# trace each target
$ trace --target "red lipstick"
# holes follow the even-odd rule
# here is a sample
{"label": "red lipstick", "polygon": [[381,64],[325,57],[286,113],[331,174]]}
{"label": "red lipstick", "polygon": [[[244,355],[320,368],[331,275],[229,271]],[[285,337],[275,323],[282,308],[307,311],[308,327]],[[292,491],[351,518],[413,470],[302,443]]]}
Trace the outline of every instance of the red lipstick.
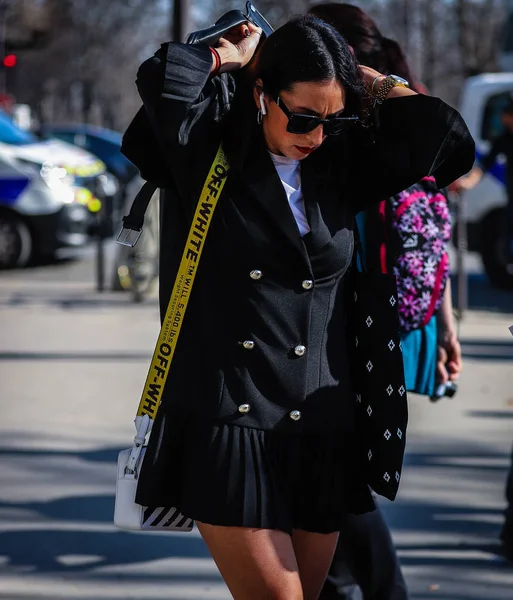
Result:
{"label": "red lipstick", "polygon": [[294,147],[300,152],[306,155],[310,154],[316,147],[303,147],[295,145]]}

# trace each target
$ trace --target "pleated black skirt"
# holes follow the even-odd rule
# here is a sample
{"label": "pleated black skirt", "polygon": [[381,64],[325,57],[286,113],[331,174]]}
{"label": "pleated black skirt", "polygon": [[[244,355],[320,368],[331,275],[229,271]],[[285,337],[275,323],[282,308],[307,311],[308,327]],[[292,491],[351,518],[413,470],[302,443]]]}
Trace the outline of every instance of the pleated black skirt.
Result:
{"label": "pleated black skirt", "polygon": [[346,513],[360,514],[374,510],[375,505],[355,454],[356,443],[347,432],[297,433],[277,433],[203,420],[197,415],[181,410],[174,411],[160,416],[158,431],[154,431],[150,440],[152,464],[144,464],[138,487],[137,503],[147,506],[173,506],[194,520],[215,525],[282,530],[290,534],[295,529],[323,533],[337,532]]}

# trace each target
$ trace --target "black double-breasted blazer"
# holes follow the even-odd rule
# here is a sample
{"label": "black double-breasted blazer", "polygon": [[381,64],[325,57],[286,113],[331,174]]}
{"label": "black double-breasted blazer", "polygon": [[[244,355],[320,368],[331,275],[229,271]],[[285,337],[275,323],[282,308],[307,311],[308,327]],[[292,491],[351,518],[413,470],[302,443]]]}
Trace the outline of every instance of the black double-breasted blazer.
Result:
{"label": "black double-breasted blazer", "polygon": [[[342,429],[353,426],[353,392],[345,327],[351,315],[346,302],[346,274],[352,262],[354,217],[360,210],[410,186],[426,175],[434,175],[441,187],[471,169],[474,159],[474,144],[459,114],[439,99],[420,95],[387,100],[380,109],[379,122],[370,135],[359,132],[328,140],[301,164],[301,179],[310,233],[301,238],[281,183],[257,126],[234,163],[212,221],[165,390],[161,411],[177,405],[199,417],[255,428],[288,432]],[[235,79],[228,77],[223,84],[210,78],[211,54],[208,47],[166,44],[139,68],[137,83],[147,117],[158,143],[162,165],[159,177],[166,180],[163,206],[160,275],[161,312],[166,309],[195,207],[224,130],[223,114],[237,89]],[[151,170],[140,151],[139,167]]]}

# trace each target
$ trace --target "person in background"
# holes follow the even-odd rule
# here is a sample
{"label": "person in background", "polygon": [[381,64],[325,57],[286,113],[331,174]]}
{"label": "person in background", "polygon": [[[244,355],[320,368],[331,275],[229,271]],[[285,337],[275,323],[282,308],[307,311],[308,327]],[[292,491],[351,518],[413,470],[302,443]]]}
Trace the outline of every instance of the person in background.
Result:
{"label": "person in background", "polygon": [[491,169],[495,163],[497,156],[502,154],[506,159],[506,189],[508,202],[506,207],[505,232],[508,240],[507,247],[507,271],[513,275],[513,99],[501,110],[501,122],[505,131],[493,141],[490,151],[481,162],[481,167],[476,167],[467,175],[461,178],[455,183],[455,187],[458,191],[462,191],[471,189],[480,182],[485,173]]}
{"label": "person in background", "polygon": [[503,545],[504,553],[509,560],[513,562],[513,449],[512,451],[509,472],[507,477],[506,492],[507,507],[505,511],[505,519],[501,533],[500,538]]}
{"label": "person in background", "polygon": [[[365,600],[407,600],[407,589],[388,527],[379,509],[364,515],[347,515],[340,536],[335,556],[321,596],[322,600],[340,599],[353,600],[360,597],[359,586]],[[425,325],[404,333],[402,342],[407,390],[432,396],[438,384],[457,379],[461,368],[461,352],[454,325],[450,281],[447,277],[447,284],[439,302],[437,314]],[[327,3],[314,6],[309,12],[334,26],[345,37],[359,61],[385,73],[393,73],[408,81],[411,88],[420,93],[427,93],[426,89],[412,74],[400,44],[383,36],[374,21],[358,7],[349,4]],[[377,240],[385,242],[392,239],[396,232],[392,231],[392,219],[381,219],[378,211],[372,208],[358,216],[359,229],[364,232],[367,267],[374,265],[381,271],[383,252]],[[441,197],[433,181],[424,181],[403,193],[411,198],[416,194],[429,194],[440,199],[440,213],[449,218],[445,197]],[[450,236],[450,228],[443,222],[433,241],[444,251]],[[391,198],[385,208],[392,214],[398,198]]]}
{"label": "person in background", "polygon": [[[481,167],[477,166],[467,175],[455,182],[454,187],[457,191],[463,191],[471,189],[480,182],[485,173],[492,169],[498,155],[503,155],[506,159],[506,184],[507,200],[505,224],[505,232],[507,241],[506,268],[509,273],[513,275],[513,98],[503,108],[501,112],[501,120],[504,130],[493,142],[490,151],[481,161]],[[513,449],[512,451],[510,467],[507,479],[505,495],[506,495],[507,507],[505,511],[505,519],[500,536],[505,555],[513,561]]]}

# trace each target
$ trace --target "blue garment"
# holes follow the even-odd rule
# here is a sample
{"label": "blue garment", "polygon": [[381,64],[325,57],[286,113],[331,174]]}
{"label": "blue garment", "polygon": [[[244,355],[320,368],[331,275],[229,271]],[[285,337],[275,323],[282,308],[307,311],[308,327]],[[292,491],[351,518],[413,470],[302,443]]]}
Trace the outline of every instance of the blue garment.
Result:
{"label": "blue garment", "polygon": [[437,321],[436,316],[433,316],[424,328],[411,331],[402,335],[402,342],[406,387],[409,392],[414,392],[430,396],[434,395],[435,387],[436,364],[437,358]]}
{"label": "blue garment", "polygon": [[357,248],[355,246],[355,251],[357,255],[357,266],[359,271],[362,271],[362,259],[365,263],[367,259],[366,254],[366,245],[365,241],[366,221],[365,212],[361,212],[356,215],[356,225],[358,233],[361,243],[361,251],[364,256],[360,256],[360,252],[357,252]]}
{"label": "blue garment", "polygon": [[[406,386],[407,391],[430,396],[434,395],[435,387],[437,348],[437,325],[436,316],[433,316],[424,328],[411,331],[401,335]],[[356,220],[362,248],[363,257],[357,256],[358,269],[361,270],[361,260],[366,261],[365,226],[365,213],[361,212],[357,215]]]}

